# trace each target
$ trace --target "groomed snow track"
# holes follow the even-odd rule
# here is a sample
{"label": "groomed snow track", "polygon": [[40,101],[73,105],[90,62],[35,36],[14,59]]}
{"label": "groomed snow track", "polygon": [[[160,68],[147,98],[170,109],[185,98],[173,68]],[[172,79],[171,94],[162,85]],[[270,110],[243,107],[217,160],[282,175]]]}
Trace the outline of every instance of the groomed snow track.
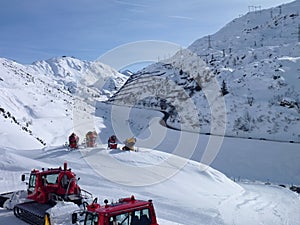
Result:
{"label": "groomed snow track", "polygon": [[17,204],[14,208],[14,212],[15,216],[28,223],[34,225],[44,225],[44,218],[47,210],[55,205],[51,204],[41,204],[37,202],[24,202],[26,203]]}

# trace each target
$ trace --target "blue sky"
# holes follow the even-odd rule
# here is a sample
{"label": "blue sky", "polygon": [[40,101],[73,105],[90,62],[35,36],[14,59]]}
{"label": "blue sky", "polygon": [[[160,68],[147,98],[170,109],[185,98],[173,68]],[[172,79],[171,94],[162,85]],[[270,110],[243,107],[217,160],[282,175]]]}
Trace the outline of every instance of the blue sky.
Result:
{"label": "blue sky", "polygon": [[136,41],[153,40],[169,41],[186,47],[199,38],[216,32],[233,19],[248,12],[248,6],[260,6],[265,9],[292,1],[286,0],[212,0],[208,1],[194,0],[5,0],[1,2],[0,15],[0,57],[9,58],[21,63],[31,63],[35,61],[63,55],[72,56],[84,60],[95,60],[106,52],[120,45]]}

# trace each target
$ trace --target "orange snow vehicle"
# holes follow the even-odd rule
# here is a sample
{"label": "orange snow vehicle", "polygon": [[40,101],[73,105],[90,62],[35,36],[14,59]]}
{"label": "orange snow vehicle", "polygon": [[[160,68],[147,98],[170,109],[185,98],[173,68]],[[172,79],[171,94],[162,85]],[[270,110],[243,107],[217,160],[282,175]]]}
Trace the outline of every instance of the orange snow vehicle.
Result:
{"label": "orange snow vehicle", "polygon": [[107,200],[104,201],[105,205],[101,205],[97,203],[97,199],[94,200],[94,202],[86,207],[86,211],[74,213],[72,215],[72,223],[74,224],[78,222],[78,215],[85,215],[83,219],[81,224],[86,225],[158,225],[154,208],[152,200],[145,201],[143,200],[137,200],[134,196],[130,196],[132,197],[119,199],[119,201],[114,203],[108,204]]}
{"label": "orange snow vehicle", "polygon": [[[28,183],[27,193],[24,191],[11,192],[0,195],[0,207],[4,207],[9,209],[13,209],[15,216],[33,225],[39,225],[50,224],[49,219],[50,219],[49,210],[61,202],[65,202],[69,203],[68,207],[70,208],[70,205],[74,205],[70,214],[81,205],[88,199],[92,199],[92,194],[80,188],[77,183],[76,174],[67,168],[67,163],[64,163],[64,168],[50,168],[46,170],[42,169],[41,171],[35,169],[31,171]],[[23,192],[23,198],[15,198]],[[25,181],[25,173],[22,177],[22,181]],[[61,212],[64,209],[60,208]]]}
{"label": "orange snow vehicle", "polygon": [[129,150],[134,151],[134,149],[135,151],[134,146],[136,142],[136,138],[134,137],[130,137],[132,138],[129,138],[124,141],[124,145],[126,145],[121,149],[124,150]]}

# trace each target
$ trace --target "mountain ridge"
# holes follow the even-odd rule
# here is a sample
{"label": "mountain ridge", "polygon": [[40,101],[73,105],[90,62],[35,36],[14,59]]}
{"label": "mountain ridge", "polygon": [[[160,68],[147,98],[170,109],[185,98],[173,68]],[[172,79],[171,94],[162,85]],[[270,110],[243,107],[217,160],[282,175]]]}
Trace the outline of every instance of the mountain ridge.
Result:
{"label": "mountain ridge", "polygon": [[[126,84],[109,100],[114,103],[134,105],[166,111],[170,116],[167,124],[179,129],[184,122],[186,129],[203,133],[220,134],[219,130],[212,128],[213,119],[222,120],[220,114],[217,119],[213,114],[220,112],[221,108],[225,108],[226,129],[225,134],[229,136],[299,142],[300,138],[297,130],[300,125],[300,77],[299,73],[300,69],[300,44],[297,39],[298,24],[300,24],[300,18],[298,10],[300,6],[300,0],[269,9],[250,12],[243,16],[235,19],[219,31],[212,35],[198,39],[185,50],[181,50],[174,56],[150,66],[131,76]],[[168,92],[162,85],[162,81],[173,84],[172,89],[181,89],[181,93],[177,95],[170,90],[168,95],[160,95],[159,91]],[[219,87],[209,91],[219,93],[209,101],[208,90],[205,94],[205,88],[209,87],[212,80],[216,80]],[[198,115],[182,106],[189,97],[191,101],[191,107],[198,108]],[[225,101],[225,107],[213,103],[222,99]],[[175,98],[182,98],[181,104],[173,104]],[[150,73],[153,76],[146,80]],[[150,80],[161,80],[156,83]],[[150,97],[144,98],[148,93]],[[213,105],[217,108],[212,110]],[[133,95],[132,90],[136,90]]]}
{"label": "mountain ridge", "polygon": [[[48,145],[53,145],[62,144],[67,140],[67,136],[73,131],[74,122],[73,117],[75,112],[88,115],[94,110],[93,102],[89,99],[105,100],[124,83],[127,77],[119,73],[112,68],[99,62],[91,62],[83,61],[70,57],[58,57],[50,59],[36,62],[30,65],[23,65],[7,59],[0,58],[0,84],[2,91],[0,108],[1,138],[2,140],[10,139],[18,135],[27,136],[28,142],[17,144],[18,148],[38,148]],[[60,127],[61,121],[65,121],[68,127]],[[40,128],[37,123],[44,124],[44,129]],[[33,137],[36,141],[31,141]],[[53,134],[57,134],[56,138]]]}
{"label": "mountain ridge", "polygon": [[[58,115],[70,117],[74,108],[73,95],[79,98],[80,110],[92,110],[94,100],[107,101],[117,104],[144,107],[168,112],[168,125],[177,129],[183,129],[203,133],[284,141],[299,142],[298,128],[300,124],[300,90],[299,59],[300,45],[297,41],[297,31],[300,20],[298,9],[300,5],[300,0],[291,3],[264,10],[250,12],[243,16],[232,21],[219,31],[212,35],[198,39],[186,49],[180,51],[172,57],[152,65],[128,77],[97,61],[91,62],[65,56],[37,61],[30,65],[22,65],[7,59],[1,59],[0,70],[2,74],[0,78],[0,83],[3,88],[1,109],[3,118],[8,117],[12,123],[19,124],[21,129],[29,133],[33,132],[41,144],[50,143],[45,139],[51,139],[50,134],[43,134],[44,131],[31,131],[33,121],[49,116],[39,105],[40,99],[35,96],[36,92],[43,97],[42,105],[53,104],[60,109]],[[212,81],[218,81],[213,90],[209,90]],[[214,92],[214,96],[209,100],[209,92]],[[10,92],[13,86],[19,90]],[[71,126],[63,132],[70,132]],[[222,101],[226,103],[222,106],[218,104]],[[22,94],[21,89],[27,90]],[[71,118],[69,123],[74,123]],[[36,99],[34,103],[29,102]],[[16,80],[11,79],[12,75]]]}

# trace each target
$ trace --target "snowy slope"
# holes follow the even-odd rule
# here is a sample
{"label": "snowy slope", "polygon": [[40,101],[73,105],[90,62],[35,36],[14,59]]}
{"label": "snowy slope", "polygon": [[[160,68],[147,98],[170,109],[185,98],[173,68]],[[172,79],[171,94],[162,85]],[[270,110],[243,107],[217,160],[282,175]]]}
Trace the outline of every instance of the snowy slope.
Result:
{"label": "snowy slope", "polygon": [[[26,188],[20,180],[20,174],[33,168],[48,167],[56,167],[63,164],[66,159],[74,172],[81,178],[80,183],[81,187],[91,192],[102,201],[106,198],[110,200],[114,200],[134,194],[137,198],[148,199],[153,199],[160,224],[189,224],[193,225],[208,224],[271,224],[298,224],[300,220],[298,209],[300,202],[298,195],[286,189],[276,186],[268,186],[261,184],[237,184],[227,178],[219,172],[211,168],[207,168],[203,172],[201,164],[191,161],[186,161],[179,157],[177,162],[184,160],[187,164],[172,176],[166,177],[160,182],[144,185],[158,175],[159,170],[154,169],[153,165],[161,164],[166,167],[160,169],[175,169],[179,164],[164,164],[172,155],[143,148],[138,152],[123,152],[119,150],[107,151],[104,145],[97,148],[70,152],[60,148],[50,148],[42,150],[31,150],[23,151],[6,148],[3,153],[4,159],[1,163],[0,171],[3,176],[0,182],[0,192]],[[143,171],[146,167],[151,173],[140,173],[132,174],[133,183],[139,179],[140,185],[136,186],[131,183],[124,185],[117,182],[118,173],[125,174],[130,178],[129,171],[132,166],[137,171]],[[16,219],[11,211],[0,209],[0,224],[25,224]],[[94,165],[90,159],[96,159],[101,167]],[[115,164],[108,164],[111,160],[115,160]],[[108,168],[111,173],[105,173]]]}
{"label": "snowy slope", "polygon": [[[172,141],[159,151],[143,147],[149,144],[159,144],[160,138],[164,138],[162,131],[167,128],[160,127],[159,120],[163,115],[159,112],[149,110],[112,106],[99,102],[96,106],[97,110],[95,115],[98,120],[96,125],[100,128],[98,148],[82,149],[78,151],[67,151],[64,147],[54,145],[42,148],[38,147],[26,149],[19,147],[19,143],[31,143],[26,137],[18,136],[18,141],[7,139],[0,142],[1,155],[0,168],[0,193],[27,188],[20,180],[20,175],[34,168],[41,168],[56,167],[66,161],[76,174],[81,177],[80,182],[81,187],[91,192],[102,201],[106,198],[113,201],[121,197],[125,197],[134,194],[137,198],[148,199],[153,199],[155,206],[159,223],[167,225],[184,224],[196,225],[207,224],[257,224],[261,223],[268,224],[298,224],[300,220],[298,212],[300,201],[299,196],[286,188],[275,186],[266,186],[261,183],[241,184],[235,183],[220,172],[197,162],[166,153],[171,150],[174,141],[179,135],[172,132],[167,134]],[[104,144],[111,133],[115,131],[120,141],[131,135],[139,136],[137,145],[139,152],[125,152],[118,150],[109,151]],[[12,212],[0,208],[0,224],[26,224],[14,217]],[[68,126],[68,121],[60,120],[60,125],[56,128]],[[50,114],[57,109],[45,105],[44,107]],[[41,130],[45,126],[42,122],[36,124]],[[56,139],[58,134],[54,133],[52,139]],[[185,149],[188,146],[180,146]]]}
{"label": "snowy slope", "polygon": [[[54,141],[50,135],[52,133],[59,134],[55,137],[61,140],[59,136],[62,135],[61,131],[66,132],[72,128],[71,124],[72,124],[70,115],[72,114],[72,97],[70,93],[65,90],[63,86],[54,84],[53,81],[42,74],[38,76],[25,66],[16,63],[5,59],[1,59],[1,97],[1,106],[2,110],[1,117],[1,143],[5,143],[5,138],[15,140],[20,148],[36,147],[37,148],[42,146],[46,143],[50,144]],[[59,120],[63,120],[65,124],[70,124],[69,127],[60,128],[60,124]],[[16,137],[21,136],[19,135],[28,137],[21,142],[17,140]],[[37,141],[31,141],[34,137]],[[15,142],[6,142],[10,144]],[[12,145],[16,148],[16,144]]]}
{"label": "snowy slope", "polygon": [[[137,147],[154,149],[176,155],[208,165],[220,171],[229,177],[236,180],[241,179],[255,180],[264,182],[268,181],[279,184],[300,184],[300,170],[299,161],[300,157],[299,144],[286,142],[276,142],[272,141],[226,137],[223,139],[217,136],[202,134],[192,133],[179,130],[169,129],[163,126],[161,119],[164,115],[160,112],[139,108],[111,105],[100,102],[96,104],[97,110],[95,114],[96,118],[101,118],[96,126],[100,127],[99,142],[103,143],[107,143],[108,137],[112,134],[116,134],[120,142],[131,136],[137,137]],[[217,144],[221,141],[220,145]]]}
{"label": "snowy slope", "polygon": [[[298,129],[300,121],[299,115],[300,111],[299,101],[300,85],[299,73],[300,65],[299,57],[300,47],[297,34],[300,21],[299,11],[300,1],[298,0],[291,3],[266,10],[251,12],[240,18],[235,19],[218,32],[210,37],[212,47],[208,50],[208,38],[203,38],[196,41],[188,48],[200,56],[207,63],[216,76],[220,83],[224,80],[230,93],[225,96],[228,119],[229,123],[227,124],[231,134],[241,136],[262,137],[279,140],[288,140],[299,141],[299,134]],[[207,56],[201,56],[207,53]]]}
{"label": "snowy slope", "polygon": [[[202,38],[196,41],[186,50],[181,50],[171,58],[150,66],[131,76],[125,85],[110,100],[117,104],[135,105],[167,111],[170,115],[168,124],[177,128],[183,125],[187,129],[204,133],[221,134],[212,123],[216,118],[222,125],[224,121],[226,128],[226,135],[251,138],[299,142],[300,110],[300,81],[299,77],[300,63],[300,47],[297,34],[300,21],[299,11],[300,1],[298,0],[291,3],[274,8],[254,12],[250,12],[243,16],[235,19],[218,32],[208,37]],[[226,117],[220,118],[222,109]],[[225,101],[223,106],[220,101]]]}
{"label": "snowy slope", "polygon": [[[39,148],[45,145],[51,145],[64,144],[67,137],[74,128],[74,113],[92,112],[94,110],[93,106],[93,102],[85,100],[88,98],[104,100],[114,92],[126,81],[127,77],[118,73],[113,69],[98,62],[85,62],[69,57],[62,57],[36,62],[32,65],[22,65],[7,59],[0,59],[0,85],[1,89],[0,102],[0,143],[7,143],[6,147],[31,148]],[[22,142],[18,141],[16,137],[25,137]]]}
{"label": "snowy slope", "polygon": [[[202,164],[206,149],[211,140],[214,151],[214,135],[200,135],[183,131],[191,130],[203,133],[219,133],[211,127],[211,115],[218,122],[214,125],[223,127],[224,118],[221,113],[210,112],[210,105],[218,112],[224,112],[218,106],[224,99],[220,94],[220,90],[211,89],[214,79],[219,82],[219,89],[224,79],[229,93],[225,95],[227,114],[227,135],[299,142],[299,88],[297,75],[299,68],[299,46],[292,35],[286,36],[298,22],[299,0],[280,8],[253,12],[235,20],[219,32],[211,36],[211,48],[207,50],[208,38],[202,38],[189,47],[194,52],[182,50],[170,59],[153,65],[134,75],[122,86],[126,78],[103,64],[96,62],[87,62],[68,57],[56,58],[37,62],[32,65],[21,65],[6,59],[0,59],[0,152],[0,193],[27,188],[20,180],[20,175],[34,168],[60,167],[66,161],[80,178],[81,187],[91,192],[102,201],[107,198],[111,201],[132,195],[142,199],[153,199],[159,223],[165,225],[187,224],[191,225],[212,224],[219,225],[282,224],[295,225],[300,224],[299,206],[300,200],[299,195],[275,184],[267,185],[256,180],[285,183],[288,187],[291,183],[300,185],[299,144],[294,143],[241,139],[225,137],[211,165],[222,172]],[[87,128],[96,129],[99,134],[98,147],[69,152],[62,145],[74,129],[82,141]],[[107,138],[115,132],[120,142],[131,136],[137,137],[137,152],[126,152],[106,149]],[[14,217],[11,211],[0,209],[0,224],[26,224]],[[164,109],[169,113],[168,124],[183,130],[169,130],[160,119],[165,115],[158,111],[146,110],[145,108]],[[104,104],[100,102],[122,87],[110,100],[122,106]],[[263,40],[255,40],[261,33],[265,35]],[[244,181],[236,183],[232,179]],[[228,43],[233,44],[229,51]],[[197,55],[204,57],[202,62]],[[253,126],[246,127],[250,121]],[[245,182],[245,177],[252,181]],[[274,39],[268,38],[272,34]]]}
{"label": "snowy slope", "polygon": [[[300,203],[299,195],[279,186],[267,186],[262,183],[235,183],[223,174],[203,164],[160,151],[168,152],[174,150],[172,146],[178,139],[178,134],[166,131],[168,136],[164,136],[164,128],[159,124],[159,120],[163,115],[159,112],[142,109],[128,108],[120,106],[112,106],[99,102],[96,106],[97,110],[95,115],[98,120],[96,126],[100,128],[98,148],[82,149],[78,151],[70,151],[60,146],[37,147],[33,148],[28,146],[35,141],[29,141],[26,136],[18,136],[18,141],[7,139],[0,142],[1,157],[0,166],[0,193],[14,190],[25,189],[25,185],[20,180],[20,175],[34,168],[40,168],[57,167],[67,161],[69,165],[80,178],[80,184],[82,188],[91,192],[102,201],[106,198],[113,201],[121,197],[125,197],[134,194],[137,198],[148,199],[153,199],[155,206],[159,223],[167,225],[186,224],[194,225],[209,224],[240,224],[244,225],[251,224],[298,224],[300,220],[298,210]],[[117,135],[120,141],[131,135],[139,136],[137,145],[139,152],[125,152],[118,150],[107,151],[105,141],[114,131]],[[26,224],[14,217],[12,212],[4,209],[0,209],[0,224]],[[161,151],[145,148],[146,144],[157,145]],[[68,126],[68,121],[60,120],[60,125],[56,128]],[[19,147],[20,143],[28,143],[27,149]],[[55,108],[44,106],[50,114]],[[44,123],[36,123],[40,130],[44,127]],[[242,146],[242,143],[229,143],[231,147],[237,145]],[[189,146],[180,146],[180,152]],[[52,139],[56,139],[58,134],[54,133]],[[162,147],[158,145],[163,138]],[[229,162],[228,167],[235,168]],[[265,144],[257,143],[258,147]],[[281,169],[287,169],[282,165]],[[256,173],[260,173],[258,167]]]}

